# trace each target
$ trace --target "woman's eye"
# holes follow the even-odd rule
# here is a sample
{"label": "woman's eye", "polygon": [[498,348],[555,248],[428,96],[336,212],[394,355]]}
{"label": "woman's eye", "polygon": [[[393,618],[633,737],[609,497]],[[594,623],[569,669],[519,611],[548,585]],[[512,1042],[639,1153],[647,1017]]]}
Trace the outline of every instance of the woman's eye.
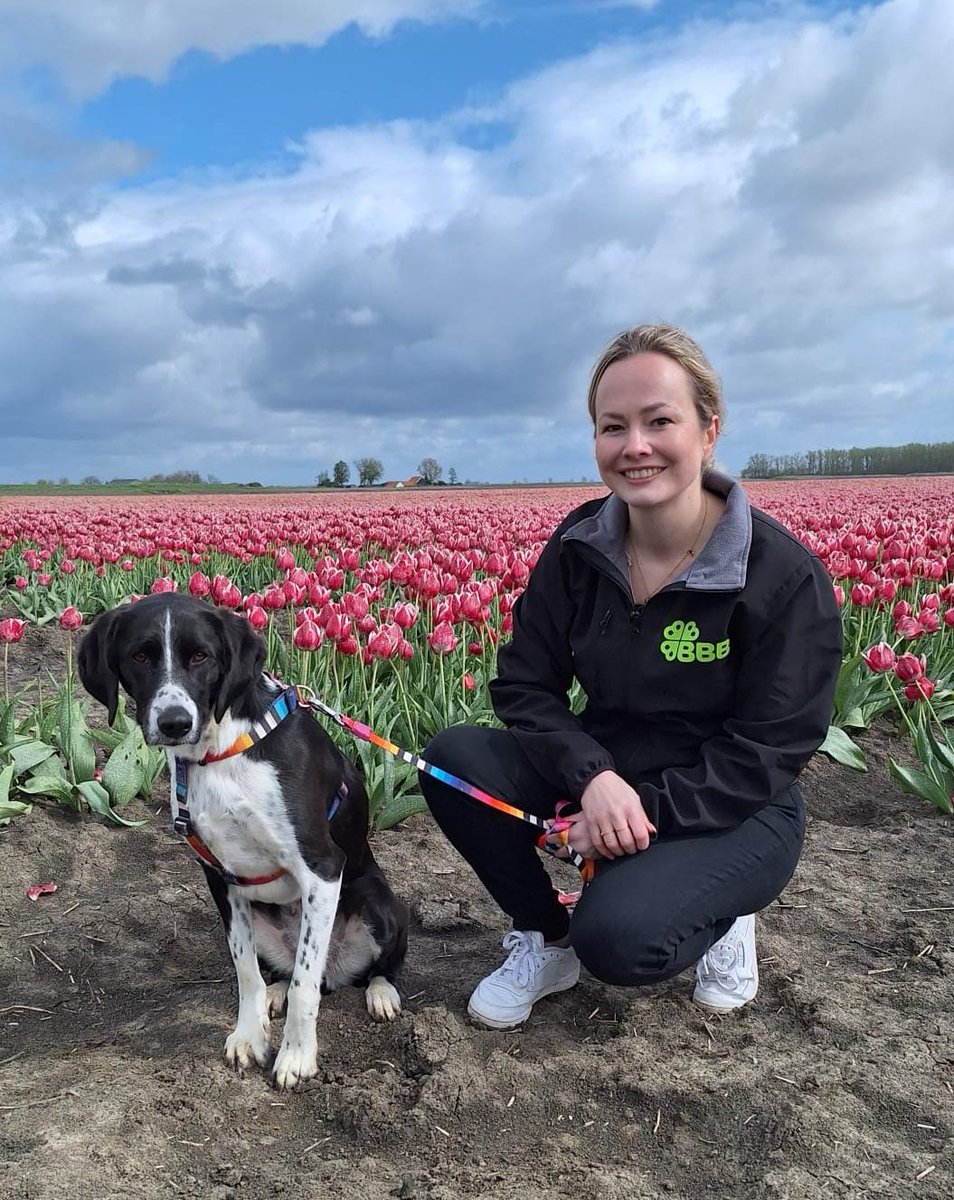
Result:
{"label": "woman's eye", "polygon": [[198,665],[206,661],[208,655],[203,651],[195,651],[190,658],[190,665]]}

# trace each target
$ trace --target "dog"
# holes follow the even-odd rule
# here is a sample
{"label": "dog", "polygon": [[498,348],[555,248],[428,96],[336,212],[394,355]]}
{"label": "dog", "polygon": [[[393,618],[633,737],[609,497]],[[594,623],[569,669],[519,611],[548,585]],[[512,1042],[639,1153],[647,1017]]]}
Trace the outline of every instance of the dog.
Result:
{"label": "dog", "polygon": [[85,689],[115,717],[120,685],[132,698],[146,743],[167,748],[172,782],[172,809],[178,831],[192,843],[224,925],[240,992],[237,1021],[225,1044],[225,1059],[241,1073],[253,1064],[268,1065],[270,1018],[287,1010],[284,1034],[271,1071],[274,1085],[286,1090],[318,1073],[317,1017],[321,994],[347,984],[364,985],[370,1017],[389,1022],[401,1014],[401,1000],[393,979],[406,954],[409,910],[393,893],[368,844],[368,797],[358,770],[311,715],[263,671],[266,644],[244,618],[186,595],[164,592],[103,613],[93,621],[79,648],[78,670]]}

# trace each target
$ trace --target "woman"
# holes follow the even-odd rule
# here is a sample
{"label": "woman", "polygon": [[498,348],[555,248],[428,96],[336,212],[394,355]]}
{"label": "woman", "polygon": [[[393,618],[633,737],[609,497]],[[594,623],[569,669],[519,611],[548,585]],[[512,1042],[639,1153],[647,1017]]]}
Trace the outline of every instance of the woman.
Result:
{"label": "woman", "polygon": [[[430,761],[539,816],[552,816],[560,798],[577,802],[569,844],[598,865],[571,918],[558,901],[534,845],[534,829],[422,775],[421,786],[432,814],[513,923],[504,964],[478,984],[467,1007],[472,1019],[491,1028],[512,1028],[525,1022],[536,999],[575,985],[582,964],[598,979],[621,986],[660,982],[696,964],[695,1002],[725,1012],[749,1002],[759,987],[753,914],[776,899],[793,874],[804,838],[804,807],[795,779],[827,733],[842,650],[841,622],[829,577],[819,560],[781,525],[749,505],[742,487],[710,469],[724,412],[719,381],[698,345],[674,326],[641,326],[617,336],[596,364],[588,390],[598,469],[611,495],[585,503],[566,518],[547,543],[514,610],[513,639],[500,650],[491,701],[506,730],[454,727],[435,737],[425,755]],[[566,698],[574,676],[588,697],[584,712],[574,716]]]}

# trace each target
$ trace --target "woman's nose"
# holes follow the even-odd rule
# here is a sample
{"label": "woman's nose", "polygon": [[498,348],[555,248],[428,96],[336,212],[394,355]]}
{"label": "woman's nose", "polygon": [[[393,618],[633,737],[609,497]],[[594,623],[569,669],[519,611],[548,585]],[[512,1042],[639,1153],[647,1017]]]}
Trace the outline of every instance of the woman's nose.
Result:
{"label": "woman's nose", "polygon": [[651,451],[651,447],[645,431],[643,428],[634,425],[628,429],[625,446],[625,451],[628,455],[635,456],[645,455]]}

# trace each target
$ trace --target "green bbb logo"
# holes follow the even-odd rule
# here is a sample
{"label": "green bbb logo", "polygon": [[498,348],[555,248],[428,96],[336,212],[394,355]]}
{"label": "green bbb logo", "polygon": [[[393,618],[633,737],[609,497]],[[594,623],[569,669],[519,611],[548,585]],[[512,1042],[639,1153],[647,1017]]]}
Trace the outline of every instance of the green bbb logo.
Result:
{"label": "green bbb logo", "polygon": [[727,638],[717,643],[699,641],[699,628],[695,621],[676,620],[663,629],[663,640],[660,645],[660,650],[664,658],[670,662],[710,662],[727,658],[730,648],[730,640]]}

